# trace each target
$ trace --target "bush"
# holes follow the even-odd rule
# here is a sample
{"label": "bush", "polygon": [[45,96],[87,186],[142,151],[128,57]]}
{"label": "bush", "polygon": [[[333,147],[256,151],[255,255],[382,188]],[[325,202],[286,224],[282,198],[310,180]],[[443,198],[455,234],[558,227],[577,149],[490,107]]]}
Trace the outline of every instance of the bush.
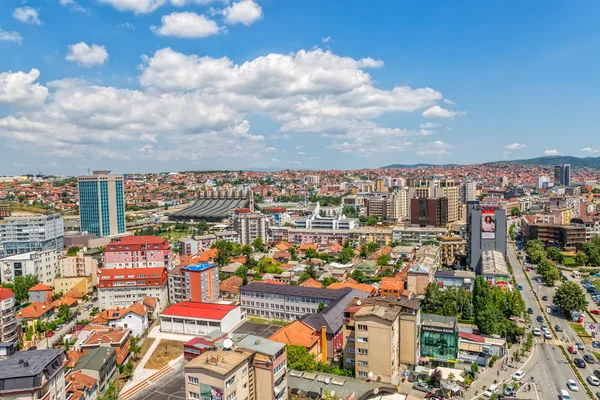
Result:
{"label": "bush", "polygon": [[489,362],[489,367],[491,368],[493,367],[495,363],[498,358],[497,356],[492,356]]}

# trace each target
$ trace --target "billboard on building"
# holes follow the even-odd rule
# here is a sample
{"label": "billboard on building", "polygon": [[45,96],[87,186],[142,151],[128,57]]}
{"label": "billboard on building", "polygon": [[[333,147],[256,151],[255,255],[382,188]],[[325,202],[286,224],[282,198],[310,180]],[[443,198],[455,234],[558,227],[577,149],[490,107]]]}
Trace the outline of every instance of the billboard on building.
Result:
{"label": "billboard on building", "polygon": [[495,239],[496,230],[496,226],[495,211],[494,209],[482,209],[481,239]]}
{"label": "billboard on building", "polygon": [[201,384],[200,387],[200,399],[203,400],[223,400],[223,393],[224,393],[222,389],[216,388],[206,384]]}

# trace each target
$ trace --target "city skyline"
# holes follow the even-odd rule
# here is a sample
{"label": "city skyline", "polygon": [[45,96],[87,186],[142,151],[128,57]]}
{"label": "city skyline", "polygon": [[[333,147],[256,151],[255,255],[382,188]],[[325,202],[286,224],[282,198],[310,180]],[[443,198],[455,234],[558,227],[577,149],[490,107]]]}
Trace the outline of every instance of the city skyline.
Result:
{"label": "city skyline", "polygon": [[382,3],[371,8],[339,3],[250,1],[112,0],[6,1],[0,4],[0,52],[5,55],[0,62],[0,140],[1,174],[44,173],[77,175],[108,166],[116,172],[146,172],[223,169],[341,169],[377,168],[391,164],[467,164],[553,155],[590,156],[600,152],[593,130],[593,112],[599,103],[586,89],[599,81],[593,67],[599,56],[593,51],[600,39],[593,16],[600,5],[590,2],[562,6],[512,2],[480,8],[474,1],[455,6],[425,4],[411,5]]}

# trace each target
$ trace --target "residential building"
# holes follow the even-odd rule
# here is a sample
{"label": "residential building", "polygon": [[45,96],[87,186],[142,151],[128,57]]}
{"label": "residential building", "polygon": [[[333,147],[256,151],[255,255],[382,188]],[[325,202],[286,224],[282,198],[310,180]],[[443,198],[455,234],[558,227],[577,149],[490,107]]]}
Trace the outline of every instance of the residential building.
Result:
{"label": "residential building", "polygon": [[434,275],[434,280],[437,286],[442,290],[449,287],[453,287],[462,288],[469,292],[472,292],[474,286],[475,274],[473,271],[447,270],[437,270]]}
{"label": "residential building", "polygon": [[29,301],[32,302],[51,303],[53,298],[53,290],[52,286],[47,285],[43,284],[36,284],[29,289],[28,292]]}
{"label": "residential building", "polygon": [[127,236],[113,240],[105,249],[103,266],[105,269],[120,268],[146,268],[163,267],[168,269],[172,269],[172,257],[170,244],[167,239],[153,236]]}
{"label": "residential building", "polygon": [[[444,227],[449,223],[448,208],[448,198],[444,197],[439,197],[435,198],[411,198],[411,216],[410,221],[412,225],[423,227]],[[456,209],[456,217],[458,214],[458,209]]]}
{"label": "residential building", "polygon": [[67,400],[66,392],[69,384],[65,382],[65,370],[66,362],[64,349],[48,349],[17,352],[5,359],[0,361],[0,398],[6,399],[31,400],[46,399]]}
{"label": "residential building", "polygon": [[[104,329],[93,330],[91,333],[79,346],[82,352],[89,351],[95,349],[104,349],[105,359],[108,354],[107,350],[114,351],[116,364],[120,365],[124,363],[129,359],[130,351],[130,341],[131,329],[126,329],[108,328]],[[90,375],[97,379],[98,377]]]}
{"label": "residential building", "polygon": [[271,218],[267,215],[255,213],[236,212],[236,213],[233,219],[233,228],[239,235],[240,244],[244,245],[249,244],[253,244],[255,240],[260,238],[264,244],[269,242],[269,227]]}
{"label": "residential building", "polygon": [[362,260],[362,261],[358,263],[355,267],[355,271],[359,271],[363,273],[365,277],[369,278],[373,278],[377,275],[379,271],[379,267],[377,263],[375,261],[369,260]]}
{"label": "residential building", "polygon": [[503,254],[497,251],[492,250],[488,250],[483,252],[479,263],[476,272],[479,275],[483,275],[485,280],[492,286],[501,286],[507,288],[509,283],[509,275],[507,266]]}
{"label": "residential building", "polygon": [[322,358],[322,348],[326,343],[316,329],[307,323],[300,321],[293,321],[277,330],[269,339],[275,341],[285,344],[287,346],[304,346],[310,354],[314,354],[317,361],[322,362],[320,361],[326,362]]}
{"label": "residential building", "polygon": [[46,322],[50,321],[54,315],[54,305],[50,303],[33,302],[27,306],[16,311],[15,315],[18,321],[20,321],[25,329],[29,323],[35,323],[35,321]]}
{"label": "residential building", "polygon": [[109,387],[110,383],[114,382],[118,378],[117,369],[117,355],[115,349],[104,347],[96,347],[98,348],[91,349],[84,354],[81,355],[75,364],[73,371],[78,371],[96,380],[99,395],[101,396],[105,394]]}
{"label": "residential building", "polygon": [[458,236],[445,236],[438,236],[437,238],[440,243],[441,253],[441,263],[446,266],[453,266],[459,256],[466,256],[466,248],[467,242],[462,237]]}
{"label": "residential building", "polygon": [[458,326],[456,318],[429,314],[422,314],[420,330],[421,334],[420,343],[420,355],[444,366],[452,366],[458,362]]}
{"label": "residential building", "polygon": [[436,271],[440,266],[441,260],[441,252],[438,246],[429,245],[427,246],[422,246],[417,253],[414,260],[407,273],[407,289],[412,292],[418,295],[424,295],[427,285],[431,282],[433,282],[433,278]]}
{"label": "residential building", "polygon": [[352,246],[356,246],[372,242],[376,243],[380,246],[386,246],[392,242],[392,238],[393,234],[391,229],[365,227],[349,230],[347,239]]}
{"label": "residential building", "polygon": [[171,305],[182,301],[205,302],[216,301],[219,297],[219,272],[217,264],[209,263],[198,263],[198,264],[174,269],[169,275],[169,298]]}
{"label": "residential building", "polygon": [[64,221],[60,214],[47,213],[40,215],[14,215],[6,218],[0,221],[0,243],[4,246],[4,255],[12,255],[37,251],[50,251],[61,252],[64,246]]}
{"label": "residential building", "polygon": [[397,384],[403,372],[408,371],[409,366],[417,363],[419,359],[419,345],[418,334],[420,322],[420,301],[417,299],[399,298],[391,296],[367,298],[348,307],[344,311],[344,322],[346,330],[346,336],[343,358],[344,368],[354,369],[356,378],[367,380],[368,379],[379,382]]}
{"label": "residential building", "polygon": [[448,232],[445,227],[436,228],[430,227],[416,227],[412,227],[394,228],[392,232],[392,241],[399,243],[403,246],[419,246],[425,241],[436,240],[438,235],[444,235]]}
{"label": "residential building", "polygon": [[397,222],[409,218],[409,213],[408,192],[405,190],[397,190],[392,193],[383,197],[375,197],[367,199],[367,215],[379,218],[384,220]]}
{"label": "residential building", "polygon": [[459,213],[458,209],[459,201],[459,187],[454,185],[454,181],[446,180],[442,182],[443,195],[447,200],[447,216],[448,224],[459,220]]}
{"label": "residential building", "polygon": [[218,330],[214,330],[209,333],[205,335],[199,335],[193,338],[184,344],[184,358],[185,362],[188,362],[204,353],[209,350],[216,348],[219,341],[223,340],[227,338],[227,334]]}
{"label": "residential building", "polygon": [[98,271],[98,284],[97,288],[98,292],[100,310],[104,310],[119,307],[127,307],[136,302],[147,297],[153,297],[157,299],[157,306],[158,310],[164,309],[168,303],[168,274],[166,268],[158,267],[152,268],[121,268],[107,269],[103,268]]}
{"label": "residential building", "polygon": [[92,286],[96,286],[97,282],[98,260],[92,253],[88,253],[82,249],[75,254],[71,256],[64,254],[59,258],[59,273],[61,277],[91,277],[91,282]]}
{"label": "residential building", "polygon": [[0,259],[0,280],[5,283],[13,282],[16,276],[33,275],[37,277],[39,282],[48,285],[52,286],[56,275],[58,274],[58,253],[54,250],[46,250],[42,251],[36,251],[25,253],[16,254]]}
{"label": "residential building", "polygon": [[296,227],[300,229],[322,229],[345,230],[356,228],[360,225],[359,219],[355,218],[349,218],[343,215],[332,217],[322,217],[318,215],[312,215],[301,218],[296,221]]}
{"label": "residential building", "polygon": [[140,301],[125,308],[107,309],[93,317],[92,316],[91,323],[105,325],[114,328],[131,329],[131,334],[138,337],[142,336],[147,330],[149,325],[149,317],[147,308],[144,305],[142,301]]}
{"label": "residential building", "polygon": [[554,246],[566,251],[574,251],[580,247],[586,240],[586,228],[579,225],[536,224],[524,224],[524,234],[527,240],[539,239],[546,246]]}
{"label": "residential building", "polygon": [[244,279],[237,276],[232,276],[227,279],[219,283],[219,287],[220,295],[223,299],[230,300],[239,301],[240,289],[243,285]]}
{"label": "residential building", "polygon": [[14,294],[12,290],[8,288],[0,288],[0,343],[5,343],[9,342],[11,343],[18,342],[19,336],[19,326],[18,321],[15,316],[15,303]]}
{"label": "residential building", "polygon": [[388,296],[388,295],[396,297],[400,297],[405,294],[406,288],[406,282],[400,278],[396,277],[382,277],[382,279],[379,288],[379,294],[382,296]]}
{"label": "residential building", "polygon": [[182,255],[186,255],[191,256],[196,255],[200,251],[199,242],[196,240],[189,238],[182,238],[184,239],[179,239],[178,244],[178,246],[180,250],[180,254]]}
{"label": "residential building", "polygon": [[193,335],[205,335],[217,329],[225,333],[229,333],[243,321],[246,317],[246,313],[237,305],[233,305],[213,303],[191,302],[184,301],[171,306],[160,313],[160,328],[162,332],[166,332],[181,333]]}
{"label": "residential building", "polygon": [[93,287],[91,277],[62,277],[60,278],[55,278],[53,287],[55,293],[65,293],[71,290],[76,290],[85,294],[91,293]]}
{"label": "residential building", "polygon": [[353,290],[349,288],[345,288],[338,290],[296,286],[280,285],[258,282],[252,282],[241,288],[241,304],[242,308],[248,315],[266,318],[290,321],[299,319],[305,315],[310,314],[315,314],[321,303],[325,306],[330,305]]}
{"label": "residential building", "polygon": [[75,371],[70,373],[66,376],[67,388],[67,396],[69,400],[96,400],[98,397],[98,385],[96,379],[85,374],[80,371]]}
{"label": "residential building", "polygon": [[463,204],[468,204],[466,203],[470,201],[474,201],[477,199],[476,194],[476,183],[473,181],[465,181],[467,182],[463,182],[460,186],[460,202]]}
{"label": "residential building", "polygon": [[294,370],[290,370],[288,374],[288,384],[290,392],[299,394],[299,396],[334,392],[335,398],[340,400],[373,399],[379,398],[384,399],[401,399],[408,398],[403,395],[397,393],[397,387],[395,386],[372,380],[361,380],[361,379],[318,372],[306,372]]}
{"label": "residential building", "polygon": [[79,200],[80,226],[81,231],[87,233],[92,233],[99,237],[112,236],[125,233],[125,211],[123,175],[115,175],[109,174],[109,171],[94,171],[92,176],[78,176]]}
{"label": "residential building", "polygon": [[482,204],[477,201],[467,203],[468,212],[467,221],[467,267],[473,270],[475,270],[483,252],[487,250],[495,250],[501,252],[504,257],[506,254],[506,241],[507,223],[506,210],[497,204]]}

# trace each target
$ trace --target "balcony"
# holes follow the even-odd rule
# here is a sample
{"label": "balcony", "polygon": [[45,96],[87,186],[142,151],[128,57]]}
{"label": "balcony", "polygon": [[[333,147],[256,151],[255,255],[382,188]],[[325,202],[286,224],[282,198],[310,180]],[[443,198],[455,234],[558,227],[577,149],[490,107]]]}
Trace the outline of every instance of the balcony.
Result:
{"label": "balcony", "polygon": [[287,385],[287,380],[284,379],[279,385],[274,388],[275,397],[276,396],[277,396],[285,390]]}

